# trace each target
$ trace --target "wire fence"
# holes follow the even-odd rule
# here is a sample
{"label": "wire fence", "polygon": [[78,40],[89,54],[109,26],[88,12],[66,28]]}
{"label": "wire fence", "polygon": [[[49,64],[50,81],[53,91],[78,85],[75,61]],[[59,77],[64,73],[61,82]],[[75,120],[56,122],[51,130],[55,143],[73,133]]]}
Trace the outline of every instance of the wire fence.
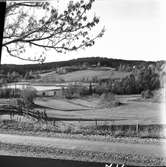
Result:
{"label": "wire fence", "polygon": [[96,134],[108,135],[131,136],[141,136],[139,135],[146,137],[146,136],[157,137],[165,136],[166,129],[166,125],[162,124],[143,124],[138,120],[133,120],[132,122],[126,119],[109,119],[111,118],[106,119],[92,118],[94,119],[88,118],[82,118],[68,117],[62,116],[64,117],[59,117],[53,116],[51,117],[47,115],[46,109],[29,109],[24,107],[16,106],[9,105],[8,107],[0,107],[0,113],[3,114],[8,114],[10,115],[10,119],[13,119],[15,115],[20,115],[31,118],[44,125],[45,124],[47,130],[51,130],[49,129],[60,131],[72,133]]}

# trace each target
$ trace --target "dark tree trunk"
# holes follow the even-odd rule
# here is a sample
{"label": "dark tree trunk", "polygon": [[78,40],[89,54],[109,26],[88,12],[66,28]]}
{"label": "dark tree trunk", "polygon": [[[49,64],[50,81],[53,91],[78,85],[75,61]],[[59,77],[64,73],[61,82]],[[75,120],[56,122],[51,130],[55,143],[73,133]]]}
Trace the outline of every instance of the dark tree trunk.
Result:
{"label": "dark tree trunk", "polygon": [[3,36],[3,33],[5,20],[5,16],[6,6],[6,2],[0,2],[0,65],[1,63],[2,48]]}

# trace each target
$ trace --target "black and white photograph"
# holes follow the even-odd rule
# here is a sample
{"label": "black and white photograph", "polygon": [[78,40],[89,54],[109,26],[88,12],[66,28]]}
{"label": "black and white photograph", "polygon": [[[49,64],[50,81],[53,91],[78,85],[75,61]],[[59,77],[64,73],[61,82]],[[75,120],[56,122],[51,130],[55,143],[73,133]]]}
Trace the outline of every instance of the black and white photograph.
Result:
{"label": "black and white photograph", "polygon": [[0,102],[0,164],[20,167],[24,166],[57,167],[125,167],[166,166],[166,45],[166,0],[160,0],[50,0],[46,1],[9,0],[0,2]]}

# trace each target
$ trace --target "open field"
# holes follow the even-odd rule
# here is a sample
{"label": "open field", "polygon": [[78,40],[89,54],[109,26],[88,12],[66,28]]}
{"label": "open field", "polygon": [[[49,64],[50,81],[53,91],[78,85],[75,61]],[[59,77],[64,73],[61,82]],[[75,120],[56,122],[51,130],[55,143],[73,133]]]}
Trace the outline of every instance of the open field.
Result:
{"label": "open field", "polygon": [[68,111],[79,110],[83,110],[88,108],[86,106],[84,107],[80,105],[76,104],[74,104],[70,102],[67,100],[63,99],[59,99],[45,98],[37,98],[40,100],[36,100],[35,103],[39,105],[43,106],[57,110],[64,110]]}
{"label": "open field", "polygon": [[78,70],[80,71],[71,72],[64,74],[59,74],[54,71],[52,72],[41,74],[40,73],[41,78],[40,80],[44,82],[45,81],[59,81],[63,80],[67,82],[68,80],[68,82],[73,81],[81,81],[83,79],[88,80],[92,80],[92,78],[97,77],[98,79],[115,78],[122,78],[130,74],[127,72],[123,72],[108,70]]}
{"label": "open field", "polygon": [[[117,137],[117,136],[144,137],[152,137],[159,138],[157,137],[165,138],[165,120],[161,117],[165,115],[165,111],[161,107],[164,103],[140,100],[140,95],[117,95],[116,98],[123,104],[119,106],[111,108],[100,106],[100,97],[90,96],[85,98],[67,99],[51,97],[39,98],[36,99],[35,102],[38,106],[35,110],[41,111],[46,110],[47,117],[50,122],[40,121],[34,120],[29,117],[20,116],[16,116],[11,119],[10,115],[4,115],[0,116],[0,128],[5,130],[14,130],[29,131],[34,132],[38,131],[42,133],[45,132],[52,132],[78,134],[84,134],[88,135],[92,134],[96,135],[109,135]],[[0,104],[6,103],[10,100],[8,99],[2,99]]]}
{"label": "open field", "polygon": [[162,109],[162,103],[158,103],[133,101],[131,100],[140,97],[138,96],[127,96],[121,97],[118,98],[123,102],[123,105],[117,107],[111,108],[100,108],[99,102],[100,98],[90,98],[74,99],[70,100],[47,98],[49,99],[42,99],[44,98],[37,99],[35,103],[42,106],[49,107],[46,111],[48,115],[48,117],[69,118],[96,119],[118,119],[121,121],[116,121],[116,123],[121,124],[135,124],[137,120],[140,124],[160,124],[165,122],[162,122],[161,117],[164,113]]}

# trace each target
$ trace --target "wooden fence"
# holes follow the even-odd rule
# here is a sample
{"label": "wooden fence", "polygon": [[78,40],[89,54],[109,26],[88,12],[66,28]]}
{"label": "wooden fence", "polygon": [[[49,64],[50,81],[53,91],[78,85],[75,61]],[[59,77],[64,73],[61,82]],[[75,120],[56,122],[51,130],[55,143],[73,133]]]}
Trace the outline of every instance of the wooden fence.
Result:
{"label": "wooden fence", "polygon": [[[84,118],[60,117],[51,117],[46,114],[46,109],[40,109],[42,108],[36,109],[28,109],[23,107],[21,108],[17,106],[5,106],[5,107],[1,105],[0,108],[0,115],[5,114],[9,114],[11,119],[15,118],[14,117],[14,115],[18,115],[29,116],[39,121],[45,121],[43,122],[47,124],[46,125],[52,125],[56,127],[59,124],[63,126],[63,124],[68,126],[68,125],[72,127],[73,125],[75,126],[79,125],[78,126],[86,127],[88,123],[92,129],[94,128],[99,132],[106,133],[107,135],[107,131],[111,131],[113,132],[118,131],[118,130],[122,132],[124,131],[125,133],[130,131],[138,136],[141,134],[139,133],[144,131],[145,128],[145,132],[146,132],[153,127],[159,130],[165,128],[166,130],[166,124],[163,128],[161,125],[149,125],[139,124],[139,122],[135,120],[133,124],[119,124],[116,122],[123,121],[127,121],[127,119],[114,119],[108,118],[110,119],[92,118]],[[149,130],[148,134],[150,132]]]}
{"label": "wooden fence", "polygon": [[[107,121],[112,124],[113,123],[117,121],[125,121],[128,119],[112,119],[92,118],[82,118],[60,117],[49,117],[46,112],[46,109],[28,109],[24,107],[16,106],[6,106],[4,107],[0,107],[0,114],[10,114],[11,118],[11,120],[14,115],[18,115],[29,116],[36,119],[40,121],[41,120],[45,121],[46,123],[49,122],[53,123],[54,126],[56,121],[75,121],[81,122],[82,121],[94,122],[95,128],[100,127],[101,123],[101,122],[105,122]],[[135,125],[135,130],[138,135],[139,132],[139,127],[138,120]]]}

